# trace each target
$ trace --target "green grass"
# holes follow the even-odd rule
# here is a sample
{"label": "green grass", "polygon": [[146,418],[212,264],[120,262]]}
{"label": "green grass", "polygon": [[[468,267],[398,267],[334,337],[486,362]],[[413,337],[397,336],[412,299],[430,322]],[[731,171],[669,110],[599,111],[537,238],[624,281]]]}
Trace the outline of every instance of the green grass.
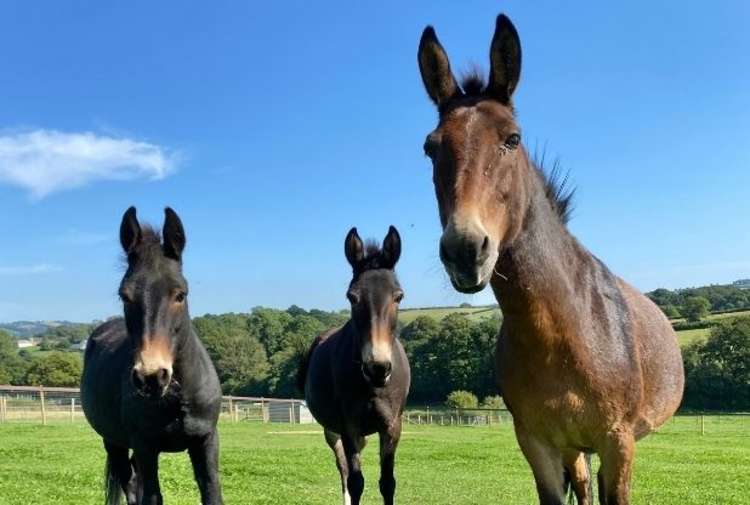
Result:
{"label": "green grass", "polygon": [[695,329],[678,331],[676,332],[679,344],[682,348],[694,342],[699,341],[705,341],[709,337],[710,333],[710,328],[702,328],[700,329]]}
{"label": "green grass", "polygon": [[[536,504],[531,475],[517,446],[510,425],[489,427],[440,427],[406,426],[397,458],[398,499],[399,503],[468,505],[495,504]],[[750,465],[750,417],[708,418],[705,436],[701,436],[697,418],[679,418],[639,443],[633,486],[633,504],[685,505],[710,503],[731,504],[750,503],[747,488],[747,470]],[[220,426],[222,446],[221,467],[225,500],[229,504],[303,504],[320,505],[340,502],[338,476],[329,451],[317,426],[298,426],[224,423]],[[7,505],[62,505],[100,502],[104,456],[100,440],[84,423],[45,426],[26,424],[0,424],[0,503]],[[161,481],[167,505],[199,503],[186,454],[169,454],[161,457]],[[365,503],[381,503],[378,492],[377,441],[375,437],[364,453],[366,486]]]}

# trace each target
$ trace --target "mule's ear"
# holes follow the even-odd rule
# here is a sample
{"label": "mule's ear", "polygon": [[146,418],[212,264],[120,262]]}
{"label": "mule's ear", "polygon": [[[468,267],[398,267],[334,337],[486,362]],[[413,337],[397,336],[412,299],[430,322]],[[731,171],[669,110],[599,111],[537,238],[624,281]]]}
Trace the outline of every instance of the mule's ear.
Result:
{"label": "mule's ear", "polygon": [[163,227],[163,249],[165,256],[181,262],[182,253],[186,244],[186,237],[182,223],[178,215],[168,206],[165,210],[165,219]]}
{"label": "mule's ear", "polygon": [[427,26],[423,32],[418,49],[418,62],[421,75],[426,91],[435,104],[439,107],[448,100],[460,94],[460,90],[451,70],[448,57],[440,43],[432,26]]}
{"label": "mule's ear", "polygon": [[356,227],[353,227],[348,233],[345,240],[345,254],[348,261],[353,268],[356,268],[359,263],[364,259],[364,246],[362,241],[357,232]]}
{"label": "mule's ear", "polygon": [[126,254],[130,255],[134,250],[137,245],[141,242],[142,234],[141,228],[137,219],[136,209],[133,205],[124,213],[121,223],[120,232],[120,240],[122,247]]}
{"label": "mule's ear", "polygon": [[510,104],[511,98],[519,80],[522,60],[520,39],[516,30],[510,19],[501,13],[497,18],[495,32],[492,40],[490,52],[490,75],[487,89],[492,96],[504,104]]}
{"label": "mule's ear", "polygon": [[401,239],[397,230],[394,226],[390,226],[387,234],[384,240],[382,248],[382,257],[386,267],[393,269],[400,257],[401,251]]}

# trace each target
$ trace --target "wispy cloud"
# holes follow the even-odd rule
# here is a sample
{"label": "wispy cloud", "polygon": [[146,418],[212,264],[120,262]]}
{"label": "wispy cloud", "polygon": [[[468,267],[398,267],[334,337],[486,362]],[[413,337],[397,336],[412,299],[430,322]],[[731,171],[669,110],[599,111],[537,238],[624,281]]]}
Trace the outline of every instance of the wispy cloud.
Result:
{"label": "wispy cloud", "polygon": [[40,264],[17,266],[0,266],[0,276],[14,276],[35,275],[61,271],[63,269],[58,266],[45,263]]}
{"label": "wispy cloud", "polygon": [[90,132],[72,133],[41,129],[33,131],[0,135],[0,181],[27,189],[34,199],[40,199],[54,192],[82,186],[100,180],[116,180],[121,181],[139,179],[159,180],[164,178],[174,171],[178,160],[178,154],[157,145],[127,138],[95,134]]}

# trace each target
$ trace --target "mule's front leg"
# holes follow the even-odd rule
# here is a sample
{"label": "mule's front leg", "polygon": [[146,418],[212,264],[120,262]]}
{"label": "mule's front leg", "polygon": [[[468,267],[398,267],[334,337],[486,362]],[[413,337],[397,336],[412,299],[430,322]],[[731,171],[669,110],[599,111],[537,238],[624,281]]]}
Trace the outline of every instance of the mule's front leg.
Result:
{"label": "mule's front leg", "polygon": [[396,486],[396,481],[394,476],[395,454],[401,433],[401,419],[399,418],[394,421],[393,426],[387,430],[379,433],[380,439],[380,458],[381,472],[379,484],[381,494],[385,505],[393,505]]}
{"label": "mule's front leg", "polygon": [[195,478],[199,488],[201,496],[201,501],[203,505],[222,505],[223,501],[221,493],[218,465],[219,441],[218,433],[215,428],[214,431],[204,438],[189,446],[188,450],[193,468]]}
{"label": "mule's front leg", "polygon": [[324,431],[326,441],[334,453],[336,464],[340,474],[343,500],[343,505],[351,505],[351,498],[347,487],[349,471],[348,464],[341,437],[337,434],[328,430]]}
{"label": "mule's front leg", "polygon": [[564,505],[566,488],[565,471],[560,451],[552,447],[528,432],[517,421],[515,425],[516,437],[520,447],[532,470],[536,484],[540,505]]}
{"label": "mule's front leg", "polygon": [[140,505],[162,505],[163,503],[158,476],[158,452],[147,450],[136,450],[135,457],[140,483],[142,493],[140,501]]}
{"label": "mule's front leg", "polygon": [[352,505],[359,505],[364,488],[364,478],[362,472],[360,455],[361,451],[365,444],[365,439],[361,436],[342,436],[342,441],[349,471],[347,482],[347,486],[350,496]]}

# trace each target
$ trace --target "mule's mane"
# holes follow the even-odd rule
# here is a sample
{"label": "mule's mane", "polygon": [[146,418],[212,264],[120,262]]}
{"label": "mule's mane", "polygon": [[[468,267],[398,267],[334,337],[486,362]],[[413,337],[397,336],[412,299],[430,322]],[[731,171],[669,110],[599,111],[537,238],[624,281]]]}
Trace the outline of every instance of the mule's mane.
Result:
{"label": "mule's mane", "polygon": [[367,239],[364,245],[364,257],[357,266],[357,271],[360,273],[369,270],[384,268],[382,253],[379,243],[373,239]]}
{"label": "mule's mane", "polygon": [[[151,258],[156,257],[162,254],[161,238],[161,234],[159,230],[148,224],[141,225],[141,241],[135,246],[134,253],[142,260],[147,257]],[[128,254],[124,254],[122,258],[123,262],[126,268],[129,261]]]}
{"label": "mule's mane", "polygon": [[544,152],[540,155],[535,154],[529,161],[537,171],[544,181],[545,195],[563,224],[567,224],[571,218],[574,208],[573,201],[576,189],[569,184],[569,171],[564,171],[558,159],[553,160],[550,168],[548,170]]}
{"label": "mule's mane", "polygon": [[477,66],[474,66],[461,76],[461,87],[465,95],[469,97],[481,96],[486,91],[487,84],[481,68]]}

